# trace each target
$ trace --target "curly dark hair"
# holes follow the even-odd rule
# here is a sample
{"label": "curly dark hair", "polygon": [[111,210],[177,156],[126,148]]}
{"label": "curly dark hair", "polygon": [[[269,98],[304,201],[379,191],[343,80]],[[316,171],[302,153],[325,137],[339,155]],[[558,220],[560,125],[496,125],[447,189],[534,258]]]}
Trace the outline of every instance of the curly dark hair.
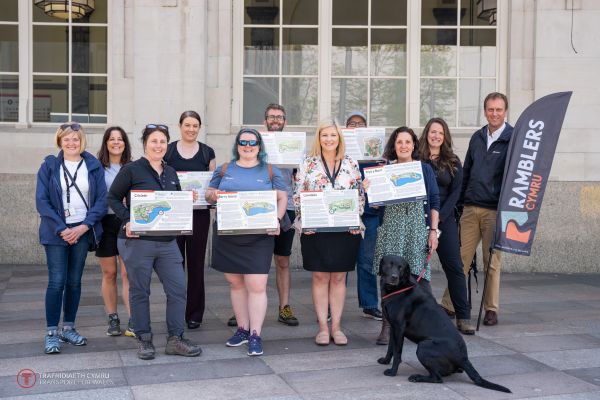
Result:
{"label": "curly dark hair", "polygon": [[389,161],[393,161],[397,160],[397,156],[395,148],[395,144],[398,134],[405,132],[410,135],[414,144],[414,148],[411,156],[413,160],[419,160],[419,143],[416,135],[412,129],[406,126],[402,126],[395,129],[390,136],[386,144],[384,149],[383,158]]}
{"label": "curly dark hair", "polygon": [[[447,170],[453,177],[458,168],[457,165],[461,162],[453,150],[453,143],[449,128],[446,122],[441,118],[431,118],[427,123],[423,130],[419,140],[419,155],[421,159],[426,161],[430,159],[436,170],[442,171]],[[428,133],[434,123],[441,125],[443,130],[444,140],[441,146],[439,155],[436,159],[432,159],[427,138]]]}
{"label": "curly dark hair", "polygon": [[101,147],[97,154],[98,159],[104,168],[108,168],[110,165],[110,157],[107,143],[110,137],[111,132],[115,130],[119,132],[124,143],[124,150],[121,156],[120,162],[121,166],[122,166],[132,161],[131,151],[131,147],[129,142],[128,137],[124,129],[119,126],[111,126],[105,130],[102,140]]}

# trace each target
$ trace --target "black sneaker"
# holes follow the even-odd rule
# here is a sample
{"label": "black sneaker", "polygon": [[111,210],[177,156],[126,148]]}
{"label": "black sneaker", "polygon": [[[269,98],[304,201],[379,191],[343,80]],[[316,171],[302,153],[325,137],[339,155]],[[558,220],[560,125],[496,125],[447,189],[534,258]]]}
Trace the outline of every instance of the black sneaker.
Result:
{"label": "black sneaker", "polygon": [[381,321],[383,317],[382,313],[379,309],[375,308],[371,309],[363,309],[363,317],[370,318],[375,319],[373,320]]}
{"label": "black sneaker", "polygon": [[109,336],[119,336],[122,334],[120,326],[120,320],[117,313],[113,313],[108,315],[108,324],[109,322],[108,328],[106,334]]}
{"label": "black sneaker", "polygon": [[237,321],[235,315],[234,315],[228,320],[227,325],[231,327],[237,327]]}
{"label": "black sneaker", "polygon": [[200,346],[181,336],[169,336],[165,350],[165,353],[169,355],[179,355],[189,357],[194,357],[199,356],[202,352]]}
{"label": "black sneaker", "polygon": [[138,342],[138,348],[137,355],[139,359],[146,360],[150,360],[155,358],[155,348],[152,342],[152,334],[144,334],[138,337],[137,336]]}
{"label": "black sneaker", "polygon": [[295,317],[291,308],[289,305],[285,305],[284,307],[280,308],[278,317],[278,321],[289,326],[298,326],[299,322],[296,317]]}
{"label": "black sneaker", "polygon": [[248,350],[247,354],[250,356],[258,356],[263,354],[262,340],[261,337],[256,334],[256,331],[253,331],[252,335],[249,336],[248,341]]}

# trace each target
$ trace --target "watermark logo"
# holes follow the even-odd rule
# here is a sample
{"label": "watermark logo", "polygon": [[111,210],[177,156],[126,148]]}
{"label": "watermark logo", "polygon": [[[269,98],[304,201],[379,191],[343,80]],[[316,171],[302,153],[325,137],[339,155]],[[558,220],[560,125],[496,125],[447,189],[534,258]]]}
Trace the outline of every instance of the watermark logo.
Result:
{"label": "watermark logo", "polygon": [[29,369],[22,369],[17,373],[16,380],[18,385],[23,388],[30,388],[34,386],[36,384],[37,380],[37,376],[35,372],[33,370]]}
{"label": "watermark logo", "polygon": [[528,220],[528,212],[513,212],[501,211],[502,231],[507,239],[510,240],[522,243],[527,243],[529,242],[532,230],[531,229],[523,230],[522,226],[526,224]]}

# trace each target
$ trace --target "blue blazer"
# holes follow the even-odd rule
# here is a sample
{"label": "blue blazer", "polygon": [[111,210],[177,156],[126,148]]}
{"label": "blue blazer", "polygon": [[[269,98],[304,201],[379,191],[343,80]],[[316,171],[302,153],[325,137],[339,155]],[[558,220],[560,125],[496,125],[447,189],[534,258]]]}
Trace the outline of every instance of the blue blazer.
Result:
{"label": "blue blazer", "polygon": [[[60,167],[64,159],[62,149],[57,156],[50,155],[45,158],[37,174],[36,197],[36,207],[41,219],[39,229],[39,236],[41,245],[59,245],[68,246],[67,242],[62,239],[59,233],[67,228],[62,199],[62,190],[60,180]],[[88,171],[89,191],[89,209],[83,222],[92,230],[94,240],[99,243],[102,233],[101,221],[107,212],[107,190],[104,178],[104,170],[99,162],[93,155],[84,151],[81,155],[86,165]]]}

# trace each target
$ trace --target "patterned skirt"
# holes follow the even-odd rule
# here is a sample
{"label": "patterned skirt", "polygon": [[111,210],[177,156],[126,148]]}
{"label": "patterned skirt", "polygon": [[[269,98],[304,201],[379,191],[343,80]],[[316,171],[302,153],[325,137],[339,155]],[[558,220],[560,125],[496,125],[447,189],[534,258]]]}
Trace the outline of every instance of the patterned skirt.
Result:
{"label": "patterned skirt", "polygon": [[[386,206],[382,225],[378,228],[374,259],[373,262],[374,272],[378,274],[381,258],[386,255],[394,255],[403,257],[409,264],[411,269],[411,274],[418,275],[426,262],[428,242],[428,234],[423,205],[423,201],[394,204]],[[424,279],[430,281],[431,277],[431,272],[429,264],[427,264]]]}

